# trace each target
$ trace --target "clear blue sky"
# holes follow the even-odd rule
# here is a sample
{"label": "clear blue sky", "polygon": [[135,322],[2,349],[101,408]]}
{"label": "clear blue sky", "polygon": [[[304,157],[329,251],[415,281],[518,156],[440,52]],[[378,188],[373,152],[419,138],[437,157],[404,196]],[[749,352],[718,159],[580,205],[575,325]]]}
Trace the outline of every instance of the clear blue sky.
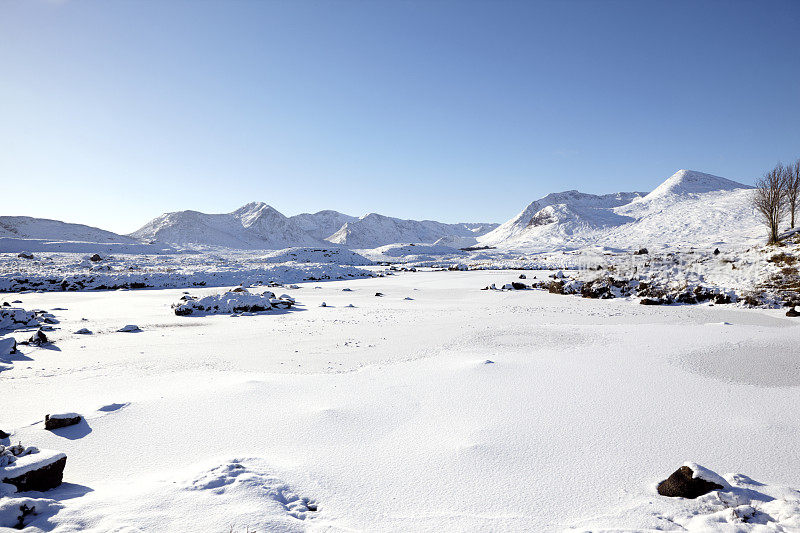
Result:
{"label": "clear blue sky", "polygon": [[570,189],[596,193],[651,189],[681,167],[748,182],[775,163],[800,157],[800,2],[564,1],[240,1],[0,0],[0,213],[51,217],[128,233],[162,212],[189,209],[224,213],[254,199],[267,202],[287,215],[330,208],[356,215],[374,211],[393,216],[458,221],[504,221],[547,192]]}

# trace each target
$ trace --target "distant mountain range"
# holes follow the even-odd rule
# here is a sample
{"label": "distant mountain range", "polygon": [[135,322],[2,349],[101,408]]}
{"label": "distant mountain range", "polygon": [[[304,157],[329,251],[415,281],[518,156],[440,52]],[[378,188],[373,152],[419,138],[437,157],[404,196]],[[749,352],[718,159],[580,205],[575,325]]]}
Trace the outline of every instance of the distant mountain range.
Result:
{"label": "distant mountain range", "polygon": [[127,236],[88,226],[28,217],[0,217],[0,251],[14,251],[25,247],[68,251],[66,244],[54,247],[56,241],[82,242],[81,250],[88,248],[90,243],[103,243],[107,250],[163,250],[175,245],[180,248],[217,247],[240,249],[279,249],[302,246],[324,247],[339,246],[351,249],[369,249],[396,243],[431,243],[452,248],[478,246],[530,252],[577,249],[592,246],[623,249],[641,247],[683,247],[758,242],[764,238],[764,229],[751,205],[751,187],[720,177],[689,170],[680,170],[651,192],[624,192],[602,195],[587,194],[574,190],[550,194],[529,204],[523,211],[503,224],[483,223],[448,224],[429,220],[407,220],[371,213],[358,218],[330,210],[287,217],[263,202],[252,202],[230,213],[208,214],[189,210],[163,214]]}
{"label": "distant mountain range", "polygon": [[137,240],[185,246],[199,245],[246,249],[277,249],[298,246],[328,246],[334,244],[353,249],[370,248],[397,242],[433,242],[444,237],[471,238],[468,244],[476,244],[475,238],[495,228],[498,224],[448,224],[432,221],[403,220],[372,213],[359,218],[328,210],[311,214],[307,213],[287,217],[265,203],[253,202],[227,214],[207,214],[194,211],[182,211],[161,215],[130,235]]}

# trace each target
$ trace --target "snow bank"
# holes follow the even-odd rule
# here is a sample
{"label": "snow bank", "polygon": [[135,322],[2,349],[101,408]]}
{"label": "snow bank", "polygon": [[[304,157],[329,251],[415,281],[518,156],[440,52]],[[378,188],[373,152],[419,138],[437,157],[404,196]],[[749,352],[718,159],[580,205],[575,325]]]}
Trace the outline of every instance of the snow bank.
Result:
{"label": "snow bank", "polygon": [[368,266],[374,264],[369,259],[350,250],[342,248],[322,248],[296,247],[266,253],[261,259],[264,263],[285,263],[289,262],[304,263],[318,263],[322,264],[326,263],[355,266]]}

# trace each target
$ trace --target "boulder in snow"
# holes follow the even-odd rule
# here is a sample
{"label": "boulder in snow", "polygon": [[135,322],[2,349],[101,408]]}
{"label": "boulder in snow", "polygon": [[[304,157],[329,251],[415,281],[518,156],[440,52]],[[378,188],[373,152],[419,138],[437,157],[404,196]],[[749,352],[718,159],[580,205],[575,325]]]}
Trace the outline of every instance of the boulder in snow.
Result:
{"label": "boulder in snow", "polygon": [[102,257],[99,254],[95,253],[88,259],[93,262],[97,262],[102,261]]}
{"label": "boulder in snow", "polygon": [[138,325],[131,324],[127,325],[126,325],[121,328],[116,331],[118,332],[140,332],[142,331],[139,327]]}
{"label": "boulder in snow", "polygon": [[7,338],[0,338],[0,356],[9,355],[17,353],[17,345],[16,340],[12,337]]}
{"label": "boulder in snow", "polygon": [[[725,482],[714,473],[696,465],[694,469],[689,466],[682,466],[658,485],[657,490],[660,495],[671,497],[680,497],[693,499],[715,490],[723,489]],[[707,472],[711,475],[702,475]]]}
{"label": "boulder in snow", "polygon": [[45,491],[61,485],[66,459],[66,455],[62,453],[18,445],[8,447],[0,446],[0,465],[0,482],[12,485],[20,492],[31,491]]}
{"label": "boulder in snow", "polygon": [[29,345],[39,346],[48,342],[49,342],[47,337],[40,327],[34,334],[33,334],[27,342]]}
{"label": "boulder in snow", "polygon": [[45,430],[52,430],[78,424],[82,421],[81,415],[76,413],[63,413],[61,414],[55,414],[51,415],[49,414],[45,416]]}
{"label": "boulder in snow", "polygon": [[20,252],[17,257],[19,258],[26,259],[34,259],[34,255],[28,252]]}

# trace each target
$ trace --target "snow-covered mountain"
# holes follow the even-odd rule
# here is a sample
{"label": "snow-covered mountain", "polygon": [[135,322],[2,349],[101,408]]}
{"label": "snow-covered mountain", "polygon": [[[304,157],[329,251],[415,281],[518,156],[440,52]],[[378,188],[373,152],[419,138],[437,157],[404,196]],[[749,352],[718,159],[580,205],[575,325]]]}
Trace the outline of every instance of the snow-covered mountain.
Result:
{"label": "snow-covered mountain", "polygon": [[532,203],[518,215],[477,240],[483,245],[532,250],[574,249],[589,246],[629,249],[643,246],[662,247],[708,246],[714,243],[755,242],[763,238],[763,228],[750,204],[751,186],[708,174],[687,170],[679,170],[649,194],[634,192],[599,196],[572,191],[551,194]]}
{"label": "snow-covered mountain", "polygon": [[421,221],[400,219],[386,216],[375,213],[370,213],[354,221],[348,222],[326,240],[330,242],[340,244],[352,249],[367,249],[394,243],[433,243],[444,238],[455,238],[460,245],[470,245],[476,242],[475,238],[482,235],[495,228],[497,224],[481,223],[470,224],[466,223],[448,224],[427,220]]}
{"label": "snow-covered mountain", "polygon": [[25,216],[0,216],[0,253],[41,252],[103,253],[126,253],[130,254],[149,253],[160,253],[169,250],[163,246],[154,246],[140,243],[138,240],[94,227],[85,225]]}
{"label": "snow-covered mountain", "polygon": [[130,235],[136,239],[188,246],[195,245],[214,246],[243,249],[275,249],[299,246],[320,246],[324,242],[314,237],[297,222],[292,220],[263,202],[251,202],[230,213],[222,214],[208,214],[189,210],[163,214]]}
{"label": "snow-covered mountain", "polygon": [[139,243],[135,239],[98,228],[90,226],[47,219],[24,216],[0,216],[0,238],[57,240],[62,241],[76,241],[100,243],[119,243],[132,244]]}
{"label": "snow-covered mountain", "polygon": [[304,213],[288,217],[299,226],[303,230],[319,240],[323,240],[329,237],[338,231],[344,224],[357,220],[357,217],[348,215],[332,210],[324,210],[313,214]]}

